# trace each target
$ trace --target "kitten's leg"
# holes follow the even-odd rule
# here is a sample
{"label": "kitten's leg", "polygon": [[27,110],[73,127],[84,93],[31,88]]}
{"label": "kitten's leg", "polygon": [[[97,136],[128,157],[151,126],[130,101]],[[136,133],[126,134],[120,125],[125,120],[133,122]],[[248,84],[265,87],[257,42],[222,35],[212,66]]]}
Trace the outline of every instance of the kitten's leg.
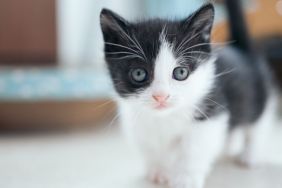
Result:
{"label": "kitten's leg", "polygon": [[179,152],[179,156],[175,163],[172,167],[170,171],[170,179],[169,183],[170,187],[175,188],[203,188],[205,180],[213,164],[223,149],[224,144],[227,132],[227,123],[228,117],[225,113],[219,116],[203,122],[197,123],[189,133],[188,135],[184,135],[180,148]]}
{"label": "kitten's leg", "polygon": [[[171,164],[178,160],[178,156],[183,156],[183,152],[179,153],[179,152],[181,148],[181,144],[180,144],[182,140],[180,136],[176,136],[168,145],[165,151],[164,149],[162,154],[159,153],[157,160],[147,160],[150,163],[147,163],[148,175],[150,181],[156,184],[160,184],[167,185],[169,182],[170,172],[169,174]],[[152,157],[152,152],[150,152],[150,156]]]}
{"label": "kitten's leg", "polygon": [[239,165],[250,168],[253,167],[258,166],[263,160],[262,156],[265,149],[268,136],[269,128],[272,126],[270,125],[271,124],[258,122],[259,123],[257,123],[253,125],[249,125],[249,127],[245,129],[244,134],[244,144],[242,150],[243,151],[239,154],[238,159]]}
{"label": "kitten's leg", "polygon": [[241,128],[237,127],[230,130],[229,129],[228,135],[226,141],[225,149],[224,152],[224,156],[229,158],[230,157],[238,156],[238,152],[239,154],[241,151],[244,140],[244,130]]}
{"label": "kitten's leg", "polygon": [[267,136],[266,137],[267,132],[267,128],[268,124],[265,124],[257,123],[253,125],[248,125],[251,127],[246,128],[245,132],[244,133],[244,144],[241,152],[238,157],[238,164],[244,167],[250,167],[248,168],[254,167],[258,165],[262,162],[262,152],[263,152],[265,148],[265,144]]}
{"label": "kitten's leg", "polygon": [[163,164],[166,164],[162,161],[165,161],[165,156],[161,157],[159,151],[152,148],[149,149],[150,146],[146,145],[143,144],[142,147],[140,147],[143,157],[145,164],[145,175],[147,179],[148,180],[153,183],[162,185],[168,183],[168,176],[166,166]]}
{"label": "kitten's leg", "polygon": [[151,182],[155,184],[161,184],[159,185],[166,184],[168,183],[168,176],[166,172],[166,170],[159,166],[155,164],[151,164],[151,165],[147,167],[147,179]]}
{"label": "kitten's leg", "polygon": [[252,125],[248,125],[250,126],[245,129],[245,141],[242,152],[239,156],[239,164],[244,166],[247,167],[252,167],[256,166],[263,161],[262,155],[266,148],[266,146],[271,129],[276,122],[276,117],[277,107],[276,98],[272,97],[274,98],[270,98],[264,111],[260,118]]}

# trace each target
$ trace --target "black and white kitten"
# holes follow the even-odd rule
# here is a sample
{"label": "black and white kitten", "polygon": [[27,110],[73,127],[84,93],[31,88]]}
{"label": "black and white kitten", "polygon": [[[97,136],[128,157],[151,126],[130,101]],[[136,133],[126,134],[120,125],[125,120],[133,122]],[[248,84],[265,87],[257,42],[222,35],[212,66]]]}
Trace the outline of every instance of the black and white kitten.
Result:
{"label": "black and white kitten", "polygon": [[240,125],[246,130],[246,146],[242,154],[242,161],[247,164],[254,164],[259,159],[257,155],[260,132],[265,130],[274,118],[275,100],[273,91],[270,83],[270,77],[264,63],[252,53],[240,45],[240,41],[216,54],[212,52],[210,41],[210,35],[213,23],[214,13],[214,8],[212,4],[206,4],[185,19],[179,20],[152,19],[138,22],[129,22],[106,8],[101,11],[101,25],[105,42],[105,56],[109,71],[117,94],[117,100],[121,116],[122,124],[127,135],[140,149],[144,155],[148,172],[148,177],[153,181],[159,183],[165,183],[174,188],[202,188],[206,177],[224,145],[227,133]]}

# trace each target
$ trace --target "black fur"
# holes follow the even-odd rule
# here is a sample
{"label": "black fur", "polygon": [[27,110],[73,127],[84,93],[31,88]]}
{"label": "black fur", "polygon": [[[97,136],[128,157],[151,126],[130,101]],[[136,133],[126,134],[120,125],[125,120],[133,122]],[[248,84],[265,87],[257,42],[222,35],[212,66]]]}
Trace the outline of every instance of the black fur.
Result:
{"label": "black fur", "polygon": [[253,61],[255,57],[248,57],[248,55],[243,53],[239,50],[233,47],[227,47],[220,52],[218,59],[216,62],[217,68],[217,74],[223,74],[217,78],[217,86],[214,91],[211,98],[218,103],[226,107],[231,114],[230,123],[231,127],[238,125],[249,125],[256,121],[262,113],[265,107],[269,94],[272,89],[271,77],[267,67],[263,59],[258,57],[257,57],[255,67],[247,61]]}
{"label": "black fur", "polygon": [[226,48],[219,54],[219,58],[217,62],[218,72],[220,72],[224,69],[234,68],[233,72],[222,77],[220,80],[222,87],[222,91],[225,96],[226,104],[229,109],[232,116],[230,120],[231,127],[238,125],[246,125],[251,124],[257,120],[263,112],[267,101],[274,86],[272,81],[272,77],[266,61],[254,47],[248,33],[248,30],[245,23],[241,2],[237,0],[225,0],[226,7],[228,12],[231,35],[231,40],[235,40],[233,44]]}
{"label": "black fur", "polygon": [[[223,74],[217,80],[217,86],[211,94],[210,98],[225,107],[231,113],[230,122],[231,128],[237,125],[250,125],[256,121],[260,116],[265,108],[269,96],[274,87],[273,80],[265,59],[256,51],[249,36],[247,27],[246,26],[240,1],[236,0],[225,0],[228,15],[231,34],[230,38],[233,42],[232,44],[226,47],[218,53],[218,58],[216,62],[217,74]],[[215,113],[214,111],[205,111],[209,116]],[[206,106],[210,105],[210,101],[205,101],[203,105]],[[218,105],[217,106],[217,110],[222,110]],[[211,104],[215,106],[217,104]]]}
{"label": "black fur", "polygon": [[251,53],[253,49],[251,40],[249,36],[248,30],[246,26],[244,17],[242,7],[240,3],[240,0],[225,0],[225,3],[229,20],[230,34],[230,39],[235,43],[231,44],[235,46],[240,49],[241,49],[246,52]]}

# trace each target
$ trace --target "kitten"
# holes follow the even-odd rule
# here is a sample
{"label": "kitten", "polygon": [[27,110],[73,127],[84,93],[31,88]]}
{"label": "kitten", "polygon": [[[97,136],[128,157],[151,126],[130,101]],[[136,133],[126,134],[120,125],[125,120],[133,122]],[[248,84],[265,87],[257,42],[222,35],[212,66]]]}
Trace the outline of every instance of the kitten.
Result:
{"label": "kitten", "polygon": [[[239,41],[217,53],[212,52],[210,38],[214,15],[214,8],[212,4],[206,4],[183,20],[152,19],[138,22],[129,22],[110,10],[103,9],[101,13],[101,25],[105,42],[105,57],[114,87],[118,95],[116,99],[118,103],[123,127],[126,134],[139,148],[144,156],[149,178],[156,183],[164,183],[174,188],[202,188],[206,177],[222,149],[229,131],[243,126],[246,131],[246,148],[242,153],[242,163],[251,164],[257,160],[257,143],[261,133],[273,119],[275,101],[273,89],[270,82],[270,75],[263,61],[246,48]],[[231,29],[235,27],[231,25]]]}

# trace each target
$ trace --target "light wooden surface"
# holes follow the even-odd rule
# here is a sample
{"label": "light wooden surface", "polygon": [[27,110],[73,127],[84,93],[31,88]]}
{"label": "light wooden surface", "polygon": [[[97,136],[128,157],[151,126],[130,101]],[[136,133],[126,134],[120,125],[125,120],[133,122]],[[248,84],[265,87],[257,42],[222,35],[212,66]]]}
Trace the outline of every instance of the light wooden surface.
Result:
{"label": "light wooden surface", "polygon": [[99,122],[104,121],[111,119],[115,111],[115,107],[114,103],[109,100],[103,100],[95,101],[87,100],[83,101],[53,101],[23,102],[13,101],[15,102],[0,102],[0,131],[18,131],[47,130],[74,128],[81,128],[89,126],[96,126]]}

